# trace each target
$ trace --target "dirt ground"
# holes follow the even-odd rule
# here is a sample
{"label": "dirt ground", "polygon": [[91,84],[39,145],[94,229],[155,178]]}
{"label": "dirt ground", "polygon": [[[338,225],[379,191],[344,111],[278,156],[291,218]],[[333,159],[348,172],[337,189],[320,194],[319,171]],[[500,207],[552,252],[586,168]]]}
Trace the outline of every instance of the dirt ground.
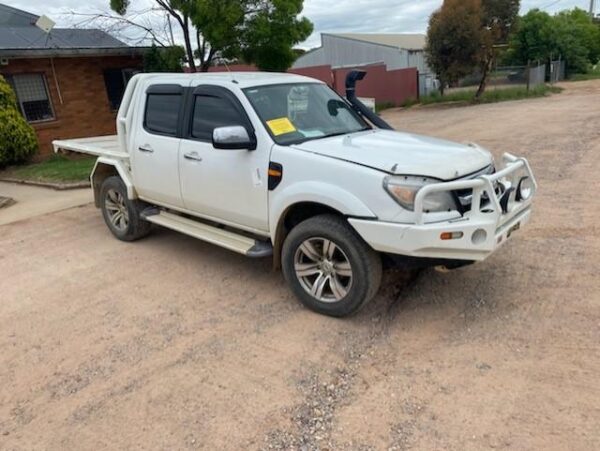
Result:
{"label": "dirt ground", "polygon": [[541,185],[532,222],[487,262],[448,273],[427,270],[410,282],[400,274],[388,274],[382,292],[368,308],[350,320],[335,320],[306,311],[292,298],[280,274],[270,271],[270,261],[254,261],[164,229],[140,242],[128,245],[112,238],[97,211],[90,205],[0,226],[0,449],[95,449],[276,449],[427,450],[538,449],[600,450],[600,204],[597,190],[600,171],[600,81],[568,84],[565,93],[542,99],[460,108],[425,108],[385,113],[398,128],[463,141],[476,141],[500,156],[505,150],[528,157]]}

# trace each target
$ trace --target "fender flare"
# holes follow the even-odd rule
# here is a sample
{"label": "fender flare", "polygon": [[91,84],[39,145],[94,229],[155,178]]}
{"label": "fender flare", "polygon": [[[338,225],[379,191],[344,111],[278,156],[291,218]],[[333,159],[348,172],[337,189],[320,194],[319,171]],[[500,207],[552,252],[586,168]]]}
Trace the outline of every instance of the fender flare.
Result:
{"label": "fender flare", "polygon": [[123,180],[127,190],[127,195],[129,199],[133,200],[138,198],[137,192],[134,187],[131,175],[124,162],[120,160],[103,157],[98,157],[90,176],[91,185],[94,191],[94,198],[96,206],[99,207],[99,198],[101,186],[104,180],[115,173]]}
{"label": "fender flare", "polygon": [[281,221],[289,208],[296,204],[308,202],[322,205],[333,209],[347,216],[363,218],[376,218],[376,216],[366,205],[363,201],[350,192],[338,186],[323,182],[311,181],[295,183],[285,188],[272,197],[272,201],[270,206],[269,221],[272,241],[276,242],[278,229]]}

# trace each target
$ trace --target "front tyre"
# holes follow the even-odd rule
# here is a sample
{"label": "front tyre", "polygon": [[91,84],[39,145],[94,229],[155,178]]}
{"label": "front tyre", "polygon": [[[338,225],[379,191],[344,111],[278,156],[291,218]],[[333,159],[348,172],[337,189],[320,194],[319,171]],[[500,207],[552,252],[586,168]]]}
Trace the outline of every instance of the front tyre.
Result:
{"label": "front tyre", "polygon": [[141,213],[143,205],[140,201],[128,199],[126,186],[120,177],[113,176],[106,179],[103,183],[101,189],[101,210],[106,224],[114,236],[120,240],[125,241],[134,241],[146,236],[150,232],[151,224],[141,218]]}
{"label": "front tyre", "polygon": [[319,313],[336,317],[344,317],[355,313],[373,298],[381,285],[382,265],[380,256],[362,240],[343,218],[332,215],[321,215],[309,219],[294,227],[285,240],[282,251],[282,267],[284,276],[294,293],[305,306]]}

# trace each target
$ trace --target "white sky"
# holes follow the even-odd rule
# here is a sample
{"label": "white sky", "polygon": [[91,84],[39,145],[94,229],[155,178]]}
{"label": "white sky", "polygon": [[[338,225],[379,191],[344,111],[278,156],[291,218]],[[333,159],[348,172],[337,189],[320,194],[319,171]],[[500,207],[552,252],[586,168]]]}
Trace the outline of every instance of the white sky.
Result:
{"label": "white sky", "polygon": [[[442,4],[442,0],[304,0],[305,8],[303,14],[313,22],[315,29],[313,35],[300,47],[311,48],[320,45],[320,32],[425,32],[430,14]],[[109,0],[48,0],[44,2],[37,0],[0,0],[0,2],[40,15],[45,14],[57,22],[59,26],[71,26],[73,19],[64,14],[72,11],[83,13],[87,12],[110,11]],[[522,0],[522,13],[536,7],[552,13],[561,10],[579,7],[588,11],[590,0]],[[153,4],[153,0],[131,0],[132,8],[142,9]]]}

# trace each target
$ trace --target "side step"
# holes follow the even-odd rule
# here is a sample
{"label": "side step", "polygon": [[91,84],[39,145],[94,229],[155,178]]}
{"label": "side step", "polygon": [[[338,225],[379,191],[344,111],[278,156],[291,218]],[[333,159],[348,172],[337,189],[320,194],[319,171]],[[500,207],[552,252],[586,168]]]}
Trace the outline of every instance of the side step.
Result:
{"label": "side step", "polygon": [[267,257],[273,255],[273,249],[271,243],[266,241],[260,241],[226,230],[208,225],[182,216],[153,208],[142,212],[142,217],[147,221],[176,231],[247,256],[255,258]]}

